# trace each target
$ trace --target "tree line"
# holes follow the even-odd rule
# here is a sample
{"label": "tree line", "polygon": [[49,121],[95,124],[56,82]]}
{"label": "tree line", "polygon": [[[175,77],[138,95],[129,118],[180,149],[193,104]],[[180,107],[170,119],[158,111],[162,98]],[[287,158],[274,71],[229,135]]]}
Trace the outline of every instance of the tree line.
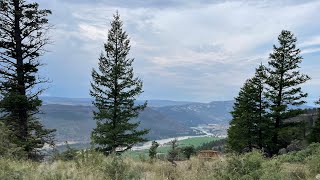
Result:
{"label": "tree line", "polygon": [[296,46],[297,39],[291,31],[283,30],[278,37],[279,46],[273,45],[273,51],[269,57],[268,66],[260,65],[256,70],[254,76],[246,81],[240,90],[239,95],[235,98],[234,109],[231,113],[233,118],[228,131],[228,135],[227,146],[230,150],[241,153],[251,151],[254,149],[259,149],[271,156],[278,153],[280,149],[286,148],[295,140],[302,140],[307,139],[311,142],[320,142],[319,129],[319,117],[307,138],[305,138],[306,134],[303,130],[304,122],[291,122],[287,120],[303,113],[299,106],[306,103],[305,99],[308,94],[302,91],[301,85],[311,79],[299,71],[302,60],[301,51]]}

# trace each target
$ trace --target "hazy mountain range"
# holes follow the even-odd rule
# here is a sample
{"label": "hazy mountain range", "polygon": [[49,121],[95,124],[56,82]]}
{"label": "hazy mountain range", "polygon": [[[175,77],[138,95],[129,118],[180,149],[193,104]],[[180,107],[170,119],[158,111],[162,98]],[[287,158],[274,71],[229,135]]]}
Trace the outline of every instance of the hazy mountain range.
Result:
{"label": "hazy mountain range", "polygon": [[[140,127],[150,129],[150,132],[146,138],[153,139],[160,139],[164,138],[188,135],[193,135],[197,132],[190,128],[203,124],[217,124],[223,126],[228,125],[231,118],[230,112],[232,111],[233,105],[233,101],[214,101],[209,103],[205,103],[181,101],[155,100],[148,100],[148,106],[139,116],[137,120],[141,121]],[[82,142],[86,142],[90,141],[90,133],[96,124],[92,117],[92,112],[94,108],[91,103],[92,100],[88,98],[72,98],[50,97],[42,97],[43,103],[41,110],[43,113],[39,115],[43,123],[49,128],[57,129],[56,136],[58,142],[71,141]],[[143,103],[146,101],[138,101],[135,103]],[[301,108],[309,108],[305,106]]]}
{"label": "hazy mountain range", "polygon": [[[231,101],[217,101],[209,103],[187,102],[179,101],[157,100],[148,100],[148,107],[140,114],[138,118],[141,122],[140,127],[150,129],[150,132],[147,137],[151,139],[159,139],[178,136],[189,135],[194,135],[196,132],[190,128],[202,124],[228,124],[231,117],[229,112],[232,110],[233,102]],[[39,115],[43,123],[49,128],[57,129],[56,136],[58,142],[71,141],[90,141],[90,133],[96,124],[92,117],[92,112],[94,108],[91,103],[91,99],[79,98],[42,97],[43,105],[41,108],[42,114]],[[137,101],[137,103],[142,103],[145,101]]]}

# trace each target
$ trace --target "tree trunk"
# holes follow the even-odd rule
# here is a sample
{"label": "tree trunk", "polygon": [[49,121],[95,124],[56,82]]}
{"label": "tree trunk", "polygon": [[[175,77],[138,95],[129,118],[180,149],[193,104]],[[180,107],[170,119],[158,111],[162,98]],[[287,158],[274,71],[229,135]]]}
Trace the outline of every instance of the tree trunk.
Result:
{"label": "tree trunk", "polygon": [[[14,28],[14,39],[16,44],[15,49],[16,68],[17,78],[18,87],[17,88],[17,92],[23,99],[20,99],[20,101],[24,101],[24,99],[26,96],[25,80],[24,75],[23,53],[22,50],[22,43],[20,23],[21,13],[21,9],[19,0],[14,0],[15,15],[14,20],[15,25]],[[27,125],[28,116],[26,107],[24,107],[24,103],[19,102],[17,104],[19,123],[19,137],[25,144],[23,145],[27,145],[28,133],[28,123]],[[28,146],[24,147],[27,152],[29,152]]]}

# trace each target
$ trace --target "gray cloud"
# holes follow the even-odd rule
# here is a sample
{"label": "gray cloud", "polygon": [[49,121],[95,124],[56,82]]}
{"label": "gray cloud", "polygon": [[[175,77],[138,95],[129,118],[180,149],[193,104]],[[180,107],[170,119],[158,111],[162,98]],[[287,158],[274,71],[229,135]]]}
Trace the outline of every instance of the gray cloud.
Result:
{"label": "gray cloud", "polygon": [[[282,29],[292,30],[298,37],[298,42],[306,56],[304,67],[320,67],[320,63],[312,60],[319,58],[318,47],[320,43],[318,34],[319,24],[315,23],[320,17],[318,11],[320,5],[318,1],[295,2],[286,0],[282,1],[213,1],[207,0],[195,1],[173,0],[152,0],[148,1],[136,0],[129,1],[121,0],[54,0],[40,2],[43,6],[54,10],[50,22],[55,25],[52,35],[55,45],[48,47],[52,52],[46,56],[47,66],[44,73],[51,77],[54,83],[48,93],[57,96],[88,96],[91,68],[96,66],[103,43],[106,39],[107,30],[113,13],[118,9],[124,22],[125,29],[130,36],[132,48],[130,56],[135,58],[135,72],[143,79],[145,92],[141,98],[154,99],[172,99],[206,101],[217,99],[222,100],[232,99],[237,93],[243,82],[253,74],[254,69],[261,61],[265,63],[278,35]],[[318,77],[319,73],[311,71],[310,76]],[[315,85],[307,89],[314,94]]]}

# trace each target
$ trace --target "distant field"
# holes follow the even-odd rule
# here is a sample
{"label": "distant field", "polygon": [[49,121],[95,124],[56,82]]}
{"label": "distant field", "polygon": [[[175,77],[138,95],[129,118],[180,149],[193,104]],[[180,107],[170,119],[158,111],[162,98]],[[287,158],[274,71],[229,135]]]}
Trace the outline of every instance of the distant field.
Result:
{"label": "distant field", "polygon": [[[196,148],[202,145],[202,144],[217,140],[221,139],[220,138],[212,137],[196,137],[187,139],[179,141],[178,142],[178,147],[190,146],[192,145]],[[129,151],[124,154],[124,156],[128,156],[134,158],[138,158],[142,156],[148,156],[148,150],[139,150],[135,151]],[[158,153],[166,153],[170,150],[170,146],[168,145],[164,145],[166,146],[159,147],[157,150]]]}
{"label": "distant field", "polygon": [[193,145],[194,147],[198,147],[205,143],[207,143],[215,140],[219,140],[221,138],[211,137],[194,137],[196,138],[192,138],[179,141],[179,145],[182,146],[186,146]]}

